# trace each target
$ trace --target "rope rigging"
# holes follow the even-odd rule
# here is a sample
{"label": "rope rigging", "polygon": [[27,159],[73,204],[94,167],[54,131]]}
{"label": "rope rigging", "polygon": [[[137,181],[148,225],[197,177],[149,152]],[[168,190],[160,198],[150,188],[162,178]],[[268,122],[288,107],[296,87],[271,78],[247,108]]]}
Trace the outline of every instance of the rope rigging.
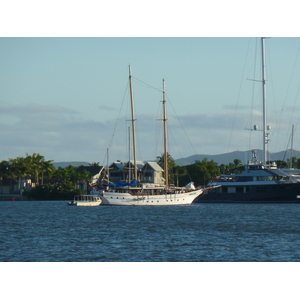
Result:
{"label": "rope rigging", "polygon": [[227,152],[229,152],[232,136],[234,126],[236,118],[237,110],[239,104],[241,92],[243,80],[244,80],[244,76],[246,67],[246,63],[249,51],[250,45],[250,43],[251,39],[249,38],[246,54],[246,59],[245,57],[244,63],[241,80],[240,82],[237,99],[235,109],[232,125],[232,126],[229,139]]}
{"label": "rope rigging", "polygon": [[[128,81],[123,95],[123,96],[121,104],[116,121],[115,125],[114,126],[111,138],[108,145],[108,149],[110,148],[113,142],[115,135],[117,126],[120,119],[121,112],[123,108],[124,103],[128,89],[129,85]],[[102,165],[106,164],[105,163],[105,160],[107,160],[107,156],[108,154],[106,153],[103,159]]]}

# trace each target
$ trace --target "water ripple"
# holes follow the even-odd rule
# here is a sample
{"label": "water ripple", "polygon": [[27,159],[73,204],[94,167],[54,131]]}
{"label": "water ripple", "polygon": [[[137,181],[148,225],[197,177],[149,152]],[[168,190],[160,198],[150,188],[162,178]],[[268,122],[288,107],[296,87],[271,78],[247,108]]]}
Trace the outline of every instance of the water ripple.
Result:
{"label": "water ripple", "polygon": [[92,207],[68,207],[67,203],[63,201],[0,202],[0,261],[61,261],[134,262],[151,261],[155,262],[184,261],[188,262],[227,261],[300,261],[300,243],[298,238],[300,231],[299,205],[271,204],[197,204],[188,206],[168,207],[112,207],[108,206]]}

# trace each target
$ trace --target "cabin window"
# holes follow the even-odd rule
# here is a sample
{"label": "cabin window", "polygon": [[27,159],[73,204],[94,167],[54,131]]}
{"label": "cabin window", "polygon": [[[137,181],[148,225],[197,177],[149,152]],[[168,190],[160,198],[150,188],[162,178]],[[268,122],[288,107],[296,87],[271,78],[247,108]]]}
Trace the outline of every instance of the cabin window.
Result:
{"label": "cabin window", "polygon": [[257,176],[257,181],[272,181],[273,179],[273,177],[271,176]]}
{"label": "cabin window", "polygon": [[228,192],[228,188],[226,187],[222,187],[222,193],[227,193]]}
{"label": "cabin window", "polygon": [[244,191],[243,186],[240,186],[236,187],[236,193],[243,193]]}
{"label": "cabin window", "polygon": [[242,182],[253,181],[253,177],[251,176],[241,176],[237,177],[236,181],[238,182]]}
{"label": "cabin window", "polygon": [[236,187],[228,187],[228,193],[236,193]]}

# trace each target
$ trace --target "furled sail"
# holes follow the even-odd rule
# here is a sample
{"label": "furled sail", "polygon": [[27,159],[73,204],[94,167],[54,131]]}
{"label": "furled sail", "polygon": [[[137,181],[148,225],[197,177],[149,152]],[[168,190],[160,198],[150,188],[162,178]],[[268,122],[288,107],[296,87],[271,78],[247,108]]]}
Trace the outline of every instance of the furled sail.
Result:
{"label": "furled sail", "polygon": [[196,189],[194,185],[194,182],[192,182],[188,183],[185,187],[185,189],[189,189],[194,190]]}

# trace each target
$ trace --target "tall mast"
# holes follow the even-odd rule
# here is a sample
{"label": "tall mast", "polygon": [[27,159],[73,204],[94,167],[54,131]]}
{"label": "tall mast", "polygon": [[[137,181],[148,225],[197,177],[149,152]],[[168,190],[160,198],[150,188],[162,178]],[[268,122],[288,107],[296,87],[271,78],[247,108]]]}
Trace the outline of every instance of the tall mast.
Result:
{"label": "tall mast", "polygon": [[291,144],[291,153],[290,164],[290,168],[293,168],[292,157],[293,159],[293,143],[294,129],[294,123],[292,126]]}
{"label": "tall mast", "polygon": [[262,81],[263,101],[263,148],[264,158],[263,163],[266,164],[267,160],[267,145],[269,142],[269,136],[268,129],[269,131],[269,126],[265,125],[267,124],[266,117],[266,77],[265,58],[265,39],[263,36],[261,39],[262,63]]}
{"label": "tall mast", "polygon": [[169,186],[168,177],[168,162],[167,137],[167,124],[166,109],[165,90],[165,83],[163,78],[163,116],[164,138],[164,161],[165,179],[166,188],[167,190]]}
{"label": "tall mast", "polygon": [[110,178],[109,173],[109,148],[107,148],[107,179],[109,184],[109,176]]}
{"label": "tall mast", "polygon": [[131,180],[131,174],[130,161],[130,157],[131,159],[130,154],[130,149],[131,151],[130,142],[131,142],[130,139],[130,127],[128,127],[128,143],[129,147],[128,151],[129,155],[129,162],[128,171],[129,169],[128,176],[128,182],[132,181]]}
{"label": "tall mast", "polygon": [[[129,77],[130,93],[131,109],[131,113],[132,131],[133,149],[134,167],[134,176],[136,180],[138,179],[137,176],[137,172],[136,153],[136,141],[135,126],[134,107],[133,93],[132,84],[131,68],[129,64]],[[129,162],[129,169],[130,167],[130,160]]]}

